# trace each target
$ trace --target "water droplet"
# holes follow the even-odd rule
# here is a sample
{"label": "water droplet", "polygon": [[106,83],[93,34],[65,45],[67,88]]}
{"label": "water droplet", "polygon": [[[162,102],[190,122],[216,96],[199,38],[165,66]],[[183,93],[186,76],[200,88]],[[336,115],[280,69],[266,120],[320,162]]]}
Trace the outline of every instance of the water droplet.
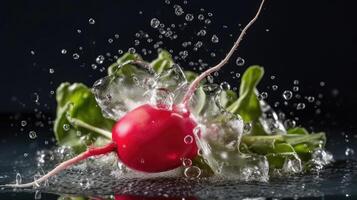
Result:
{"label": "water droplet", "polygon": [[52,74],[56,71],[52,68],[50,68],[49,71],[50,74]]}
{"label": "water droplet", "polygon": [[35,55],[35,51],[33,50],[31,50],[30,53],[31,55]]}
{"label": "water droplet", "polygon": [[39,99],[40,99],[39,95],[36,91],[35,93],[33,93],[31,97],[32,99],[35,103],[39,103]]}
{"label": "water droplet", "polygon": [[73,56],[73,59],[77,60],[77,59],[81,58],[80,57],[78,53],[75,53],[71,56]]}
{"label": "water droplet", "polygon": [[111,38],[109,38],[108,41],[108,43],[113,43],[113,39]]}
{"label": "water droplet", "polygon": [[272,80],[274,80],[276,78],[273,74],[270,78]]}
{"label": "water droplet", "polygon": [[214,43],[218,43],[219,41],[219,37],[218,39],[217,35],[213,35],[211,39],[212,42]]}
{"label": "water droplet", "polygon": [[201,169],[195,166],[191,166],[189,167],[184,170],[184,175],[189,178],[198,178],[201,174]]}
{"label": "water droplet", "polygon": [[355,155],[354,154],[354,149],[347,147],[345,151],[345,155],[348,157]]}
{"label": "water droplet", "polygon": [[298,92],[299,91],[299,87],[298,86],[294,86],[293,89],[294,92]]}
{"label": "water droplet", "polygon": [[27,125],[27,121],[23,120],[21,122],[21,126],[24,127]]}
{"label": "water droplet", "polygon": [[103,64],[103,63],[105,59],[106,58],[102,55],[99,55],[96,59],[96,63],[99,64]]}
{"label": "water droplet", "polygon": [[195,17],[191,14],[186,14],[185,18],[187,22],[188,21],[192,21],[194,18]]}
{"label": "water droplet", "polygon": [[154,28],[158,28],[160,24],[160,21],[156,18],[152,18],[154,19],[151,19],[150,25]]}
{"label": "water droplet", "polygon": [[293,95],[291,91],[287,90],[286,89],[283,93],[283,98],[286,100],[290,100],[291,99]]}
{"label": "water droplet", "polygon": [[16,181],[15,179],[16,185],[23,183],[22,182],[22,178],[20,173],[17,173],[16,176]]}
{"label": "water droplet", "polygon": [[220,88],[223,90],[230,90],[230,86],[228,82],[225,81],[220,84]]}
{"label": "water droplet", "polygon": [[187,144],[192,144],[193,142],[193,137],[190,135],[186,135],[184,138],[184,143]]}
{"label": "water droplet", "polygon": [[206,19],[205,22],[205,24],[210,24],[211,22],[211,20],[210,19]]}
{"label": "water droplet", "polygon": [[175,12],[175,14],[178,16],[182,15],[184,12],[181,6],[177,5],[174,6]]}
{"label": "water droplet", "polygon": [[128,49],[128,51],[130,54],[134,54],[136,51],[136,49],[132,47]]}
{"label": "water droplet", "polygon": [[41,192],[38,190],[36,190],[35,194],[34,199],[37,200],[42,198]]}
{"label": "water droplet", "polygon": [[67,50],[66,49],[62,49],[61,52],[61,54],[66,54],[67,52]]}
{"label": "water droplet", "polygon": [[70,125],[68,124],[64,124],[63,127],[64,132],[65,131],[69,131],[70,129]]}
{"label": "water droplet", "polygon": [[234,75],[238,78],[240,78],[241,74],[239,73],[237,73]]}
{"label": "water droplet", "polygon": [[236,65],[239,66],[243,66],[245,64],[245,60],[243,58],[239,57],[238,57],[236,61]]}
{"label": "water droplet", "polygon": [[263,100],[268,98],[268,93],[266,92],[262,92],[259,96],[260,99]]}
{"label": "water droplet", "polygon": [[325,82],[321,81],[320,84],[321,87],[324,87],[326,85]]}
{"label": "water droplet", "polygon": [[92,69],[95,70],[97,69],[97,65],[95,64],[91,64]]}
{"label": "water droplet", "polygon": [[204,15],[203,14],[199,14],[198,17],[199,20],[204,20]]}
{"label": "water droplet", "polygon": [[278,86],[277,85],[273,85],[272,88],[275,92],[278,88]]}
{"label": "water droplet", "polygon": [[296,126],[296,122],[293,120],[288,119],[284,121],[284,125],[287,129],[291,128],[294,128]]}
{"label": "water droplet", "polygon": [[243,133],[249,133],[250,132],[252,128],[252,124],[250,123],[244,123],[243,129]]}
{"label": "water droplet", "polygon": [[183,158],[182,160],[182,164],[184,167],[188,167],[192,166],[192,160],[187,158]]}
{"label": "water droplet", "polygon": [[315,99],[313,96],[308,96],[310,97],[307,97],[308,102],[312,103],[313,101],[314,103]]}
{"label": "water droplet", "polygon": [[88,20],[89,24],[93,24],[91,25],[95,24],[95,20],[92,18],[91,18]]}
{"label": "water droplet", "polygon": [[29,134],[30,139],[36,139],[37,137],[37,133],[34,131],[30,131]]}
{"label": "water droplet", "polygon": [[296,108],[297,110],[301,110],[305,109],[305,104],[303,103],[298,103]]}

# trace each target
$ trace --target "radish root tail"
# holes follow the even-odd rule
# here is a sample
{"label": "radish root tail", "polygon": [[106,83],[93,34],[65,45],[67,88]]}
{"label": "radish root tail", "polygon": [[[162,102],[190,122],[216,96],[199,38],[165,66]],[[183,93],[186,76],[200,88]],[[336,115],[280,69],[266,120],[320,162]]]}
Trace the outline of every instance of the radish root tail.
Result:
{"label": "radish root tail", "polygon": [[239,45],[247,31],[254,23],[258,18],[260,14],[264,4],[265,0],[262,0],[260,4],[259,8],[255,15],[251,20],[244,28],[232,47],[223,60],[222,60],[215,66],[210,68],[204,72],[193,81],[190,85],[184,97],[182,102],[185,107],[187,108],[190,100],[193,95],[194,92],[198,86],[201,81],[210,74],[216,71],[217,71],[227,63],[233,54],[235,50],[239,47]]}
{"label": "radish root tail", "polygon": [[68,168],[81,161],[93,156],[101,155],[106,154],[112,152],[116,150],[116,144],[112,142],[102,147],[90,148],[86,151],[80,154],[75,157],[64,162],[60,164],[52,170],[40,178],[32,182],[24,184],[12,184],[0,185],[0,187],[24,188],[39,186],[38,185],[42,182],[46,181],[49,178]]}

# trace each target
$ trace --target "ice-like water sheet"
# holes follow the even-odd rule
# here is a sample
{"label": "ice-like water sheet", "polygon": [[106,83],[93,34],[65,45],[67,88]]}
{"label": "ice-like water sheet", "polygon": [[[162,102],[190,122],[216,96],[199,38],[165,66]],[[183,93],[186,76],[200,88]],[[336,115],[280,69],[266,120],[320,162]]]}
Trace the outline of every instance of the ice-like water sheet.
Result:
{"label": "ice-like water sheet", "polygon": [[[338,161],[327,167],[317,173],[313,172],[308,174],[285,177],[274,177],[270,179],[268,183],[252,181],[248,182],[218,177],[195,179],[182,178],[165,175],[156,177],[132,175],[118,176],[121,172],[113,162],[107,162],[113,159],[113,154],[109,156],[103,156],[98,160],[89,160],[77,166],[63,172],[56,177],[51,178],[48,185],[42,185],[38,188],[32,188],[24,191],[31,192],[37,190],[43,193],[70,194],[76,196],[107,196],[115,194],[129,194],[147,196],[180,197],[194,196],[198,199],[231,199],[254,198],[260,197],[267,198],[280,198],[327,197],[331,195],[337,195],[345,197],[346,195],[353,196],[357,194],[355,189],[357,185],[357,162],[353,160],[342,161]],[[28,166],[35,166],[33,162],[23,163],[27,170],[33,172],[34,169]],[[5,161],[0,161],[1,166],[13,165]],[[14,191],[8,188],[0,190],[1,193]],[[1,183],[9,181],[7,180],[1,180]]]}

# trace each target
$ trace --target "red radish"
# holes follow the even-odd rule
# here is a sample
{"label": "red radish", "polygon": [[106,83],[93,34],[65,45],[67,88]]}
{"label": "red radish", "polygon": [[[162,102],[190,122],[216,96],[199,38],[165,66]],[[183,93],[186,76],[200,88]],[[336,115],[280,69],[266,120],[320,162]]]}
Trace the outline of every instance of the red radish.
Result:
{"label": "red radish", "polygon": [[[199,83],[211,73],[217,71],[226,64],[239,45],[248,29],[257,19],[260,13],[265,0],[262,1],[255,16],[246,26],[242,31],[237,40],[224,59],[215,66],[209,69],[203,73],[193,81],[185,95],[182,103],[173,106],[172,110],[157,108],[149,104],[145,104],[129,112],[116,123],[112,131],[112,142],[103,147],[91,148],[75,157],[62,163],[42,177],[33,182],[25,184],[10,184],[2,186],[21,188],[35,186],[63,170],[89,157],[106,154],[111,152],[116,151],[120,160],[130,168],[145,172],[160,172],[165,171],[179,167],[181,163],[180,159],[185,158],[194,158],[197,153],[197,147],[194,141],[193,129],[197,124],[190,113],[188,104]],[[192,141],[187,144],[184,141],[186,137],[192,137]]]}
{"label": "red radish", "polygon": [[170,170],[176,168],[182,164],[182,158],[186,158],[193,159],[197,154],[197,146],[194,140],[193,130],[196,125],[195,121],[190,117],[188,112],[182,112],[176,107],[171,110],[161,109],[145,104],[129,112],[116,123],[112,130],[112,139],[117,145],[117,152],[118,156],[123,163],[130,168],[141,171],[148,172],[160,172]]}

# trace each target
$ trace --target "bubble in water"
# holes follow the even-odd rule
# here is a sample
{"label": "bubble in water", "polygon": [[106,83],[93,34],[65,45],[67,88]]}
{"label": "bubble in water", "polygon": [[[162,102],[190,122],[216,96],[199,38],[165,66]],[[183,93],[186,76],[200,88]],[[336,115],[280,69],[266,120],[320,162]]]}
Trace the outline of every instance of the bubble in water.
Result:
{"label": "bubble in water", "polygon": [[93,24],[91,25],[95,24],[95,20],[92,18],[91,18],[88,20],[89,24]]}
{"label": "bubble in water", "polygon": [[296,109],[298,110],[302,110],[306,108],[304,107],[306,107],[304,103],[298,103]]}
{"label": "bubble in water", "polygon": [[182,164],[184,167],[188,167],[192,166],[192,160],[187,158],[183,158],[182,160]]}
{"label": "bubble in water", "polygon": [[77,60],[77,59],[81,58],[80,57],[78,53],[75,53],[71,56],[73,56],[73,59]]}
{"label": "bubble in water", "polygon": [[239,57],[238,57],[236,61],[236,65],[239,66],[243,66],[245,64],[245,60],[243,58]]}
{"label": "bubble in water", "polygon": [[34,131],[30,131],[29,134],[30,139],[36,139],[37,137],[37,133]]}
{"label": "bubble in water", "polygon": [[83,179],[81,179],[80,182],[80,186],[84,189],[89,189],[91,185],[91,181],[87,178]]}
{"label": "bubble in water", "polygon": [[345,151],[345,155],[348,157],[355,155],[354,154],[354,149],[347,147]]}
{"label": "bubble in water", "polygon": [[194,139],[193,138],[191,135],[186,135],[184,138],[184,143],[187,144],[192,144]]}
{"label": "bubble in water", "polygon": [[69,131],[70,127],[70,125],[68,124],[64,124],[63,127],[64,132],[65,131]]}
{"label": "bubble in water", "polygon": [[15,181],[17,185],[22,183],[22,177],[20,173],[17,173],[16,176],[16,180]]}
{"label": "bubble in water", "polygon": [[186,21],[191,21],[195,18],[194,17],[193,15],[189,13],[188,15],[187,13],[185,17]]}
{"label": "bubble in water", "polygon": [[21,126],[24,127],[27,125],[27,121],[23,120],[21,122]]}
{"label": "bubble in water", "polygon": [[49,71],[50,74],[52,74],[56,71],[52,68],[50,68]]}
{"label": "bubble in water", "polygon": [[158,28],[160,24],[160,21],[156,18],[152,18],[154,19],[151,19],[150,25],[154,28]]}
{"label": "bubble in water", "polygon": [[201,174],[201,169],[196,166],[189,166],[191,167],[187,167],[184,171],[184,173],[185,177],[192,178],[198,178]]}
{"label": "bubble in water", "polygon": [[105,59],[106,58],[102,55],[98,55],[100,56],[97,56],[96,61],[97,64],[103,64],[103,63]]}
{"label": "bubble in water", "polygon": [[211,39],[212,42],[214,43],[218,43],[219,41],[219,39],[217,35],[213,35]]}
{"label": "bubble in water", "polygon": [[292,92],[288,90],[285,90],[283,93],[283,98],[286,100],[290,100],[293,96]]}
{"label": "bubble in water", "polygon": [[67,52],[67,50],[66,49],[62,49],[61,52],[61,54],[66,54]]}

